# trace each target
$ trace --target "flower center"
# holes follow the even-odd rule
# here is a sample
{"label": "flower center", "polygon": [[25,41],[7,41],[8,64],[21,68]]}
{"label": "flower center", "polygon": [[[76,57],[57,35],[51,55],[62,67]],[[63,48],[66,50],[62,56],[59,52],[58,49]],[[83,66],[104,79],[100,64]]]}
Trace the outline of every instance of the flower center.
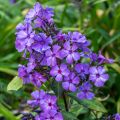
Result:
{"label": "flower center", "polygon": [[60,74],[63,72],[59,69],[58,72]]}
{"label": "flower center", "polygon": [[73,51],[71,50],[69,50],[69,52],[71,55]]}
{"label": "flower center", "polygon": [[52,106],[52,104],[50,103],[47,104],[50,106]]}
{"label": "flower center", "polygon": [[100,76],[100,74],[96,74],[96,77],[99,78]]}

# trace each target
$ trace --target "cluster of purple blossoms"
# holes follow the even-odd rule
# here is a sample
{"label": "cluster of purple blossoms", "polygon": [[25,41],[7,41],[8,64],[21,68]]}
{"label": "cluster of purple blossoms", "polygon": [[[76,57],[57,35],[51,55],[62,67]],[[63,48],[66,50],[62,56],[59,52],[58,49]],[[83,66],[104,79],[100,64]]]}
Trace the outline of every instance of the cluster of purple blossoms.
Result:
{"label": "cluster of purple blossoms", "polygon": [[[104,63],[112,63],[114,60],[106,59],[101,53],[95,54],[89,47],[90,43],[84,35],[78,32],[72,32],[64,33],[56,28],[55,24],[53,19],[54,13],[52,8],[44,8],[37,2],[32,10],[31,8],[26,16],[24,22],[17,25],[16,30],[16,40],[15,45],[18,52],[23,52],[23,59],[28,63],[24,65],[19,65],[18,73],[19,77],[23,79],[23,83],[30,83],[34,85],[39,88],[47,81],[51,78],[56,81],[60,83],[65,91],[72,92],[77,92],[77,97],[81,99],[91,99],[95,96],[92,90],[92,87],[100,87],[104,86],[104,83],[110,78],[106,72],[104,67]],[[63,120],[62,116],[60,112],[58,112],[58,108],[56,104],[56,97],[49,95],[42,91],[36,91],[32,93],[33,98],[35,98],[27,103],[31,104],[34,108],[34,106],[40,106],[42,113],[36,117],[36,120],[59,120]]]}
{"label": "cluster of purple blossoms", "polygon": [[51,95],[47,93],[42,90],[40,91],[37,90],[33,92],[32,93],[31,95],[33,99],[32,100],[28,100],[28,104],[33,107],[40,107],[40,113],[36,115],[35,120],[63,120],[62,114],[60,113],[56,103],[57,101],[57,97],[53,95]]}

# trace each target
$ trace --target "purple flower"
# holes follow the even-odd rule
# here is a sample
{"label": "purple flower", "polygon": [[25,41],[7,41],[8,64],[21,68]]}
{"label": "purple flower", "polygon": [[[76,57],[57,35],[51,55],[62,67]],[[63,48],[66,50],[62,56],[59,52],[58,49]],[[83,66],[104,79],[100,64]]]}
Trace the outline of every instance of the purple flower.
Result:
{"label": "purple flower", "polygon": [[25,48],[26,46],[30,47],[28,46],[32,46],[31,45],[34,41],[34,40],[33,38],[35,34],[32,30],[32,26],[31,28],[30,24],[24,24],[26,25],[19,24],[17,27],[18,32],[17,30],[16,34],[17,36],[15,44],[16,48],[19,52],[22,52]]}
{"label": "purple flower", "polygon": [[36,62],[34,56],[31,55],[29,59],[29,61],[27,65],[27,71],[28,73],[32,71],[36,66]]}
{"label": "purple flower", "polygon": [[76,85],[78,85],[80,81],[79,77],[74,74],[76,73],[71,72],[69,76],[65,77],[63,82],[62,83],[63,88],[66,90],[68,90],[74,92],[76,91]]}
{"label": "purple flower", "polygon": [[120,120],[120,114],[116,113],[118,114],[115,114],[115,120]]}
{"label": "purple flower", "polygon": [[32,49],[38,52],[42,52],[45,51],[51,47],[48,45],[52,44],[52,40],[51,37],[47,37],[46,34],[42,33],[37,34],[39,35],[35,35],[35,38],[34,36],[35,41],[32,46]]}
{"label": "purple flower", "polygon": [[35,118],[35,120],[63,120],[62,114],[61,113],[56,111],[57,110],[50,110],[52,111],[42,112],[39,116],[38,114]]}
{"label": "purple flower", "polygon": [[37,89],[36,91],[35,91],[31,93],[32,99],[33,100],[28,100],[27,103],[33,107],[40,106],[42,98],[43,100],[46,94],[43,90],[38,91]]}
{"label": "purple flower", "polygon": [[34,9],[29,9],[31,10],[27,13],[26,18],[27,19],[31,19],[31,20],[36,16],[38,15],[41,9],[43,9],[41,5],[37,2],[34,6]]}
{"label": "purple flower", "polygon": [[80,75],[81,77],[85,78],[86,75],[89,74],[89,64],[78,63],[77,65],[76,63],[75,69]]}
{"label": "purple flower", "polygon": [[57,66],[52,67],[51,71],[50,72],[50,73],[53,77],[54,75],[57,82],[58,80],[58,82],[63,80],[63,76],[68,76],[69,75],[69,71],[66,64],[61,64],[60,67],[56,65]]}
{"label": "purple flower", "polygon": [[35,86],[40,87],[41,87],[42,84],[46,82],[46,80],[43,76],[42,74],[41,76],[41,74],[37,72],[33,72],[32,74],[32,78],[31,81]]}
{"label": "purple flower", "polygon": [[98,59],[98,64],[108,63],[111,64],[115,61],[112,59],[108,59],[104,57],[101,53],[102,52],[99,52]]}
{"label": "purple flower", "polygon": [[44,99],[41,100],[40,106],[43,111],[56,110],[57,110],[57,104],[56,106],[57,98],[56,96],[51,96],[53,95],[46,94],[46,97],[45,95]]}
{"label": "purple flower", "polygon": [[52,50],[50,49],[47,50],[46,53],[45,52],[47,59],[46,57],[47,61],[47,65],[50,66],[55,66],[57,63],[57,59],[55,58],[60,58],[59,52],[61,47],[57,45],[54,45],[52,48]]}
{"label": "purple flower", "polygon": [[83,83],[80,87],[80,91],[77,95],[78,98],[83,99],[87,99],[91,100],[94,96],[94,95],[91,91],[92,85],[88,82]]}
{"label": "purple flower", "polygon": [[55,37],[57,40],[62,41],[66,39],[66,34],[62,33],[62,31],[60,31]]}
{"label": "purple flower", "polygon": [[35,26],[35,27],[39,27],[42,28],[40,27],[44,28],[48,26],[48,24],[54,23],[53,22],[53,18],[52,18],[54,15],[53,9],[51,8],[47,8],[49,7],[45,8],[46,9],[42,8],[39,12],[38,17],[34,20]]}
{"label": "purple flower", "polygon": [[108,74],[105,74],[105,69],[102,67],[101,66],[97,67],[93,66],[95,67],[91,67],[89,71],[90,72],[89,81],[90,79],[93,83],[94,81],[95,86],[100,87],[104,85],[104,84],[109,78]]}
{"label": "purple flower", "polygon": [[23,83],[26,84],[31,82],[31,76],[27,71],[27,67],[26,67],[23,65],[19,65],[18,71],[18,75],[22,80],[23,78]]}
{"label": "purple flower", "polygon": [[77,50],[78,48],[76,44],[70,45],[70,42],[65,42],[64,45],[64,49],[60,51],[62,52],[60,54],[62,55],[60,56],[64,58],[65,56],[66,58],[67,63],[71,64],[72,63],[74,62],[72,61],[78,61],[80,59],[80,55],[78,51],[77,53]]}
{"label": "purple flower", "polygon": [[83,44],[87,41],[85,36],[78,32],[72,32],[74,33],[69,33],[71,37],[70,37],[72,42],[80,43],[81,44],[82,43]]}

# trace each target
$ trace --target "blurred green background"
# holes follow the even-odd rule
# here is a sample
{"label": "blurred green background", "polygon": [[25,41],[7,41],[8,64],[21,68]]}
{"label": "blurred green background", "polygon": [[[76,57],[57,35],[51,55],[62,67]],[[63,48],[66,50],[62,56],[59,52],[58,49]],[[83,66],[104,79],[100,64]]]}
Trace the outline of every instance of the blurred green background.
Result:
{"label": "blurred green background", "polygon": [[18,23],[23,21],[25,15],[29,9],[33,6],[36,1],[38,1],[44,6],[49,6],[54,8],[55,12],[55,21],[57,26],[65,32],[70,31],[79,31],[87,36],[87,37],[92,43],[91,47],[94,52],[99,52],[97,51],[102,50],[102,54],[108,58],[112,58],[116,60],[115,64],[110,65],[106,65],[109,75],[110,73],[110,78],[105,87],[101,89],[102,93],[99,93],[102,98],[103,103],[107,109],[110,114],[116,113],[116,112],[120,113],[120,61],[119,63],[120,57],[120,0],[0,0],[0,120],[4,120],[4,116],[10,120],[14,120],[14,119],[11,113],[12,112],[16,115],[25,111],[30,111],[25,104],[30,95],[30,92],[34,89],[33,86],[25,86],[17,91],[7,91],[7,85],[13,78],[17,73],[17,67],[21,60],[21,54],[17,52],[14,45],[15,39],[15,28]]}

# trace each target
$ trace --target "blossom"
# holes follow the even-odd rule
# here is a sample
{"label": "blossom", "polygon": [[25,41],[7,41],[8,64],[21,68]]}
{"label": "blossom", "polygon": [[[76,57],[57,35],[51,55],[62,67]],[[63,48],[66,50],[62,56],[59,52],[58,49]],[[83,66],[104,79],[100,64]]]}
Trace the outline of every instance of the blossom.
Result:
{"label": "blossom", "polygon": [[53,50],[49,49],[45,52],[47,59],[46,57],[47,63],[47,65],[50,66],[55,66],[57,63],[57,59],[55,58],[60,58],[59,52],[61,47],[57,45],[54,45],[52,48],[52,49]]}
{"label": "blossom", "polygon": [[72,63],[74,62],[72,61],[78,61],[80,59],[80,55],[78,51],[77,53],[78,46],[77,48],[76,44],[70,45],[70,41],[69,43],[68,41],[64,43],[64,49],[60,51],[62,52],[60,54],[62,55],[60,56],[64,58],[65,56],[66,58],[67,63],[71,64]]}
{"label": "blossom", "polygon": [[17,50],[20,52],[21,52],[27,47],[31,46],[31,45],[34,41],[34,36],[35,34],[32,30],[32,29],[31,25],[26,23],[25,25],[19,24],[19,26],[17,26],[17,30],[18,30],[16,33],[16,37],[17,35],[15,45]]}
{"label": "blossom", "polygon": [[62,114],[61,113],[56,111],[57,110],[53,110],[46,112],[42,112],[41,114],[36,116],[35,119],[36,120],[63,120]]}
{"label": "blossom", "polygon": [[57,98],[56,96],[52,96],[48,94],[44,97],[45,98],[41,100],[40,106],[43,111],[56,110],[57,110],[57,104],[56,106]]}
{"label": "blossom", "polygon": [[65,77],[63,82],[62,83],[63,88],[66,90],[68,90],[74,92],[76,91],[76,85],[78,85],[80,80],[78,76],[75,75],[75,73],[71,72],[69,76]]}
{"label": "blossom", "polygon": [[31,76],[27,71],[27,67],[26,67],[23,65],[19,65],[18,72],[18,76],[23,79],[23,82],[24,84],[32,82],[31,81]]}
{"label": "blossom", "polygon": [[42,75],[38,72],[34,72],[31,74],[32,77],[31,81],[35,86],[40,87],[41,87],[42,84],[46,82],[46,79],[42,76],[44,75]]}
{"label": "blossom", "polygon": [[45,51],[51,47],[48,45],[52,44],[52,40],[51,37],[47,37],[46,34],[42,33],[37,34],[39,35],[35,35],[34,40],[35,38],[35,41],[32,45],[32,49],[38,52],[42,52]]}
{"label": "blossom", "polygon": [[115,114],[115,120],[120,120],[120,114],[116,113],[118,114]]}
{"label": "blossom", "polygon": [[75,69],[77,72],[77,74],[78,72],[80,76],[84,78],[85,78],[85,76],[89,74],[89,64],[85,63],[87,64],[79,63],[75,65]]}
{"label": "blossom", "polygon": [[93,66],[94,67],[91,67],[89,71],[90,72],[89,81],[90,79],[93,83],[94,81],[95,86],[100,87],[102,87],[106,81],[107,81],[109,77],[108,74],[105,73],[105,69],[102,67],[101,66],[97,67]]}
{"label": "blossom", "polygon": [[41,102],[41,100],[45,97],[46,93],[42,90],[39,91],[37,90],[31,93],[32,99],[33,100],[28,100],[27,103],[31,106],[33,107],[40,106]]}
{"label": "blossom", "polygon": [[87,99],[91,100],[94,96],[94,95],[91,91],[92,85],[88,82],[83,83],[80,87],[80,91],[81,92],[77,93],[77,97],[81,99]]}
{"label": "blossom", "polygon": [[61,64],[60,67],[57,65],[53,67],[52,68],[50,72],[50,73],[53,77],[54,75],[57,82],[58,80],[58,82],[63,80],[63,76],[68,76],[69,74],[69,69],[68,69],[66,64]]}

